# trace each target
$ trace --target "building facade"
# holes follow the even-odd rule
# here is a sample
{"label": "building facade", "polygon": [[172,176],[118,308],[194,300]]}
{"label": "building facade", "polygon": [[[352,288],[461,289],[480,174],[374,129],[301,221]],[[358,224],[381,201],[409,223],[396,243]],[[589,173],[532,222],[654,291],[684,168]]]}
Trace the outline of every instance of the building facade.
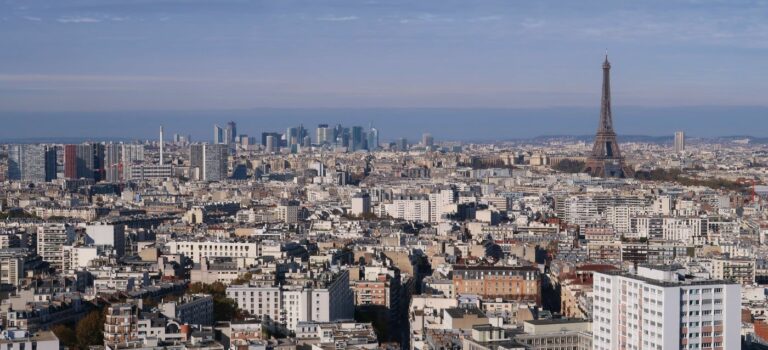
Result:
{"label": "building facade", "polygon": [[500,298],[532,301],[540,303],[541,297],[540,275],[539,270],[534,267],[479,266],[454,265],[453,272],[453,282],[456,295],[467,294],[479,295],[484,298]]}
{"label": "building facade", "polygon": [[712,280],[685,280],[669,269],[646,267],[640,266],[636,274],[622,273],[594,273],[593,330],[593,342],[595,350],[624,349],[700,349],[707,350],[741,348],[740,285],[724,281]]}

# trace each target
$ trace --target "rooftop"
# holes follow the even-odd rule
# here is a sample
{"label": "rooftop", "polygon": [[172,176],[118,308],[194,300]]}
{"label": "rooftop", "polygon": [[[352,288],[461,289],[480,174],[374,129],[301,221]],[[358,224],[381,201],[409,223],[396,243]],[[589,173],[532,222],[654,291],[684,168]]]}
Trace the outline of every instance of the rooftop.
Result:
{"label": "rooftop", "polygon": [[529,320],[523,322],[535,325],[549,325],[568,324],[583,323],[587,323],[591,321],[583,319],[540,319],[538,320]]}
{"label": "rooftop", "polygon": [[472,315],[479,318],[485,317],[485,314],[480,310],[476,308],[451,308],[444,310],[453,318],[462,318],[468,315]]}

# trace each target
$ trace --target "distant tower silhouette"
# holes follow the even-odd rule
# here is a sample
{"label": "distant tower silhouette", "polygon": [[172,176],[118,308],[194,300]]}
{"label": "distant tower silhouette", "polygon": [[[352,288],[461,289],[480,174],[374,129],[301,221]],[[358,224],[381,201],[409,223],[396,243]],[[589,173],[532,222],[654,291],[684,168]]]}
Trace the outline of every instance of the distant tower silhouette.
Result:
{"label": "distant tower silhouette", "polygon": [[632,176],[631,170],[625,165],[616,137],[616,134],[613,128],[611,107],[610,86],[610,70],[611,66],[606,55],[603,65],[603,84],[601,106],[600,119],[592,152],[585,165],[585,171],[595,177],[623,177]]}

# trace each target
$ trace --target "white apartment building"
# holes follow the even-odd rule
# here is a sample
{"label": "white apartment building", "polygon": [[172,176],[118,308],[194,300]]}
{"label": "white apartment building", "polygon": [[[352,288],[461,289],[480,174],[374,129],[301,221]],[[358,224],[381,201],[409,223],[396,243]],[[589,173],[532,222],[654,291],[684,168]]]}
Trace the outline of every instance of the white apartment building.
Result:
{"label": "white apartment building", "polygon": [[214,257],[227,257],[239,259],[244,259],[247,265],[253,263],[257,258],[261,256],[258,243],[253,243],[230,241],[173,241],[166,244],[171,254],[181,254],[191,259],[197,264],[201,262],[203,257],[213,258]]}
{"label": "white apartment building", "polygon": [[26,249],[20,248],[9,248],[7,249],[0,249],[0,283],[4,284],[8,284],[16,287],[20,285],[21,281],[24,277],[23,270],[24,272],[24,263],[26,255]]}
{"label": "white apartment building", "polygon": [[0,332],[0,350],[22,350],[26,349],[43,350],[58,350],[60,345],[59,340],[52,331],[41,331],[33,334],[25,330],[11,329]]}
{"label": "white apartment building", "polygon": [[107,247],[111,248],[118,257],[121,257],[125,255],[125,225],[112,225],[99,223],[86,225],[86,244],[91,244],[96,246]]}
{"label": "white apartment building", "polygon": [[227,289],[227,296],[236,301],[238,307],[253,316],[260,317],[267,324],[271,326],[282,323],[284,319],[282,311],[283,301],[283,294],[280,286],[261,286],[239,285],[230,285]]}
{"label": "white apartment building", "polygon": [[607,223],[611,225],[619,235],[622,235],[633,238],[640,238],[632,236],[631,225],[631,218],[643,214],[647,212],[647,208],[640,206],[607,206],[604,215]]}
{"label": "white apartment building", "polygon": [[713,258],[700,261],[701,265],[708,271],[710,272],[710,277],[714,279],[732,280],[743,285],[752,285],[755,281],[755,270],[756,264],[755,259],[745,258],[736,259],[738,258]]}
{"label": "white apartment building", "polygon": [[674,241],[692,244],[702,244],[706,243],[709,231],[708,226],[708,218],[704,217],[671,217],[649,216],[630,217],[630,237],[646,238],[654,240],[662,239],[668,241]]}
{"label": "white apartment building", "polygon": [[593,345],[596,350],[631,349],[692,349],[707,350],[740,348],[740,330],[741,326],[740,307],[740,285],[719,280],[684,280],[673,270],[640,266],[636,274],[622,273],[595,273],[593,285]]}
{"label": "white apartment building", "polygon": [[357,194],[351,197],[351,214],[357,216],[370,213],[371,211],[371,200],[370,196],[366,193]]}
{"label": "white apartment building", "polygon": [[63,246],[71,243],[74,239],[74,228],[66,224],[46,224],[38,228],[37,241],[37,253],[41,256],[43,260],[47,262],[54,268],[60,271],[64,268],[64,257]]}
{"label": "white apartment building", "polygon": [[100,252],[98,248],[94,246],[73,246],[67,245],[62,247],[63,253],[63,263],[62,270],[78,270],[89,267],[91,262],[100,256]]}
{"label": "white apartment building", "polygon": [[674,208],[674,200],[671,196],[663,195],[656,198],[652,206],[653,213],[659,215],[671,215]]}
{"label": "white apartment building", "polygon": [[435,192],[429,194],[430,212],[430,222],[435,223],[439,222],[442,215],[445,214],[451,213],[452,211],[448,209],[450,205],[456,203],[456,193],[451,189],[445,189]]}
{"label": "white apartment building", "polygon": [[311,279],[312,283],[303,283],[309,280],[301,280],[302,283],[297,283],[278,286],[266,286],[232,285],[227,288],[227,296],[237,302],[238,307],[252,315],[261,317],[270,324],[283,326],[290,330],[295,331],[299,322],[328,322],[353,319],[354,309],[354,297],[349,285],[349,273],[345,269],[335,273],[328,272]]}
{"label": "white apartment building", "polygon": [[386,205],[386,211],[388,216],[398,219],[402,219],[412,221],[430,222],[431,218],[430,214],[431,210],[430,202],[427,196],[421,195],[415,195],[413,196],[401,196],[395,197],[391,203]]}
{"label": "white apartment building", "polygon": [[588,224],[600,221],[601,217],[598,212],[597,202],[592,197],[582,196],[574,196],[563,199],[558,199],[556,202],[556,212],[559,217],[569,224],[584,226]]}

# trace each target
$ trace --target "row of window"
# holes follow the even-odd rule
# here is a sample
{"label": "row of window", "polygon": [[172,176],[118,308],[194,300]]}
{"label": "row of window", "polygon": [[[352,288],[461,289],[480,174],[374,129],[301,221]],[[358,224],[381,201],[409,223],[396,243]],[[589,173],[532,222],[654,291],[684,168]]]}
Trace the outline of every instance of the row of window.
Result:
{"label": "row of window", "polygon": [[689,328],[702,326],[700,327],[717,326],[722,325],[722,320],[713,320],[715,321],[687,322],[683,322],[679,325],[683,328],[687,327]]}
{"label": "row of window", "polygon": [[699,336],[704,337],[720,337],[722,336],[722,332],[713,332],[709,331],[707,332],[700,332],[702,333],[697,332],[687,333],[681,333],[681,338],[687,338],[685,337],[692,338],[699,338]]}
{"label": "row of window", "polygon": [[722,310],[718,309],[716,310],[712,310],[694,311],[684,312],[686,311],[681,312],[681,317],[688,316],[710,315],[714,313],[716,315],[720,315],[722,314]]}

